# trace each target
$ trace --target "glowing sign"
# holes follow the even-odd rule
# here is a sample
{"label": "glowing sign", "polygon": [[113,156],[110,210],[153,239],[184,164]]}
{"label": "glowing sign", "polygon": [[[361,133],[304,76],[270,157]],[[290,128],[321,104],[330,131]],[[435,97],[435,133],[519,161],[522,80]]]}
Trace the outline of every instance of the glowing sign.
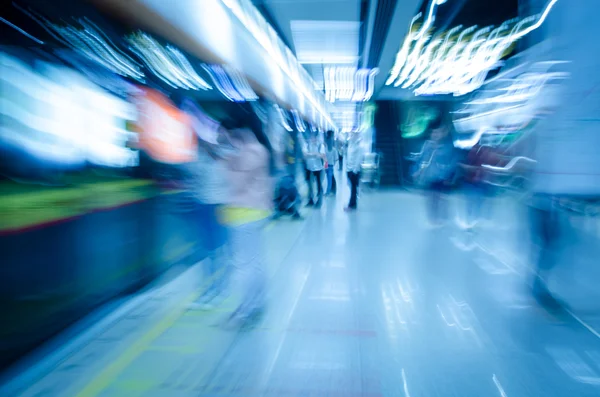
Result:
{"label": "glowing sign", "polygon": [[163,95],[156,91],[144,88],[143,95],[136,98],[139,114],[138,118],[139,148],[145,151],[155,160],[166,163],[182,163],[191,161],[195,158],[197,147],[197,139],[191,126],[191,120],[189,116],[178,109]]}

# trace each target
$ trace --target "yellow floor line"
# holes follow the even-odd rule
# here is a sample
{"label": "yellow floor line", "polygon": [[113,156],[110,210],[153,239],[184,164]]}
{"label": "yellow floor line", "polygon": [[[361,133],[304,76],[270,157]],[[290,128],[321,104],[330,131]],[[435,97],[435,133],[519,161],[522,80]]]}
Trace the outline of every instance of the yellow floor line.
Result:
{"label": "yellow floor line", "polygon": [[[153,341],[159,337],[166,331],[173,326],[186,310],[186,307],[204,293],[205,287],[188,295],[184,300],[157,323],[146,333],[108,365],[97,375],[80,391],[75,395],[78,397],[93,397],[97,396],[113,383],[120,374],[138,357],[149,348]],[[216,278],[220,276],[222,272],[218,272],[204,285],[208,286]]]}
{"label": "yellow floor line", "polygon": [[[153,341],[159,337],[172,326],[182,315],[187,305],[199,297],[201,293],[197,291],[187,296],[183,303],[175,308],[165,317],[152,327],[152,328],[107,366],[86,385],[81,391],[76,394],[76,397],[93,397],[97,396],[110,386],[125,369],[134,362],[134,360],[150,347]],[[275,224],[275,220],[271,220],[265,229],[268,230],[273,228]]]}
{"label": "yellow floor line", "polygon": [[[149,347],[152,342],[160,336],[175,323],[185,309],[184,304],[176,308],[160,321],[145,334],[121,354],[117,359],[107,366],[84,387],[80,392],[75,395],[78,397],[94,397],[98,395],[103,391],[139,356]],[[185,303],[190,303],[200,295],[197,291],[185,299]]]}

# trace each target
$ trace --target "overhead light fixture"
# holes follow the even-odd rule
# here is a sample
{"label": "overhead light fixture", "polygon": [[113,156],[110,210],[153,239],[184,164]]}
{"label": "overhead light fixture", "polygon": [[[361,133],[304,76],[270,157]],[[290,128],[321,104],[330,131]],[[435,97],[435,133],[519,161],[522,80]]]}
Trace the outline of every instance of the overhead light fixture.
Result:
{"label": "overhead light fixture", "polygon": [[141,32],[133,34],[126,38],[131,50],[140,58],[155,75],[167,84],[174,88],[179,88],[189,90],[210,90],[212,87],[198,75],[187,58],[177,49],[170,45],[163,46],[148,34]]}
{"label": "overhead light fixture", "polygon": [[218,65],[203,65],[203,67],[211,77],[217,89],[229,100],[235,102],[249,102],[258,100],[258,95],[253,91],[245,77],[239,72],[229,67],[225,67]]}
{"label": "overhead light fixture", "polygon": [[358,69],[354,67],[342,67],[332,66],[324,68],[324,75],[325,95],[327,100],[331,102],[339,101],[360,102],[368,101],[371,98],[374,91],[374,78],[378,72],[378,68],[370,69]]}
{"label": "overhead light fixture", "polygon": [[431,0],[423,25],[415,32],[413,28],[416,22],[421,18],[421,13],[414,17],[405,41],[399,51],[386,84],[413,90],[416,95],[452,94],[458,96],[472,92],[482,86],[489,71],[501,65],[501,60],[515,42],[541,26],[558,0],[550,0],[541,14],[521,19],[509,20],[497,27],[486,27],[479,29],[475,26],[463,29],[461,25],[441,35],[431,37],[428,32],[434,20],[437,6],[442,4],[446,1]]}
{"label": "overhead light fixture", "polygon": [[59,25],[48,20],[42,16],[26,10],[14,3],[14,6],[38,23],[55,38],[62,43],[88,59],[94,62],[116,74],[143,82],[145,76],[140,67],[140,65],[124,52],[119,49],[102,31],[102,30],[86,18],[78,19],[79,26],[67,25]]}
{"label": "overhead light fixture", "polygon": [[319,114],[324,118],[328,125],[335,127],[335,124],[326,109],[324,102],[320,102],[318,97],[315,95],[314,82],[307,72],[299,63],[297,59],[282,41],[272,27],[263,17],[250,0],[220,0],[243,25],[244,25],[257,41],[265,50],[271,58],[288,77],[293,82],[294,86],[308,101]]}
{"label": "overhead light fixture", "polygon": [[292,114],[296,127],[297,131],[302,133],[306,131],[306,125],[300,116],[297,110],[291,110]]}
{"label": "overhead light fixture", "polygon": [[7,20],[1,17],[0,18],[0,22],[2,22],[9,26],[20,33],[39,44],[43,45],[44,43],[43,41],[26,32],[26,31],[20,28],[14,24]]}
{"label": "overhead light fixture", "polygon": [[280,117],[280,120],[282,125],[286,131],[291,132],[293,131],[292,127],[289,125],[287,117],[284,110],[280,107],[276,105],[275,105],[277,110]]}

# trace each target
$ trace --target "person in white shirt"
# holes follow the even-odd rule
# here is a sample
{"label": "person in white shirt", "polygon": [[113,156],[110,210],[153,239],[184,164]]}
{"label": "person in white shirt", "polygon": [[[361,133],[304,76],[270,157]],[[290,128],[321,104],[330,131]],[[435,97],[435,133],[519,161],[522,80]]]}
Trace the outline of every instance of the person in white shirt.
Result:
{"label": "person in white shirt", "polygon": [[[326,159],[324,145],[319,141],[318,132],[312,132],[307,143],[304,144],[303,151],[306,169],[306,179],[309,186],[309,200],[307,206],[311,207],[315,205],[318,209],[321,205],[323,192],[321,179],[324,167],[324,163]],[[312,181],[313,176],[317,184],[317,198],[315,202],[313,195]]]}
{"label": "person in white shirt", "polygon": [[[228,253],[229,228],[219,220],[222,209],[229,202],[231,191],[227,179],[223,148],[224,137],[220,124],[208,117],[197,104],[188,99],[184,99],[180,107],[191,117],[193,129],[198,139],[198,148],[194,161],[182,165],[181,168],[185,176],[185,186],[193,201],[199,204],[198,208],[192,213],[187,215],[190,220],[195,218],[198,226],[195,230],[203,233],[197,237],[205,247],[209,261],[205,261],[206,271],[206,276],[213,279],[203,295],[190,305],[190,309],[210,309],[221,302],[226,297],[227,271],[229,259]],[[216,277],[220,270],[220,276]]]}
{"label": "person in white shirt", "polygon": [[347,148],[346,163],[347,174],[351,189],[351,195],[349,203],[345,210],[349,211],[357,210],[358,189],[360,177],[361,165],[364,155],[364,150],[362,145],[361,134],[358,130],[351,133]]}

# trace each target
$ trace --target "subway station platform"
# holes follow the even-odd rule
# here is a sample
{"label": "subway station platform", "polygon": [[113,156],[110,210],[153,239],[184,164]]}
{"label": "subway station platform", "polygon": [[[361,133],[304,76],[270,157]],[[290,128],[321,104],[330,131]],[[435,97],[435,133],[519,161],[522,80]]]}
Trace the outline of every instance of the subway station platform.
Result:
{"label": "subway station platform", "polygon": [[[251,330],[225,331],[217,325],[234,307],[227,301],[213,311],[188,310],[187,306],[202,292],[201,264],[189,268],[177,276],[125,300],[75,334],[65,338],[53,352],[33,358],[0,389],[1,396],[111,396],[187,397],[192,396],[311,396],[370,397],[497,396],[501,397],[600,396],[600,346],[599,295],[592,280],[598,280],[594,252],[580,253],[577,269],[571,262],[557,270],[555,290],[572,300],[573,314],[556,318],[535,304],[527,290],[530,277],[524,209],[510,199],[496,198],[493,218],[471,234],[461,230],[460,210],[445,227],[434,229],[427,225],[423,197],[416,193],[393,191],[363,192],[357,213],[344,214],[345,197],[327,198],[321,210],[305,210],[305,221],[280,220],[269,225],[266,231],[269,283],[269,306],[261,323]],[[590,242],[599,237],[585,229]],[[461,208],[461,198],[454,198],[454,208]]]}

